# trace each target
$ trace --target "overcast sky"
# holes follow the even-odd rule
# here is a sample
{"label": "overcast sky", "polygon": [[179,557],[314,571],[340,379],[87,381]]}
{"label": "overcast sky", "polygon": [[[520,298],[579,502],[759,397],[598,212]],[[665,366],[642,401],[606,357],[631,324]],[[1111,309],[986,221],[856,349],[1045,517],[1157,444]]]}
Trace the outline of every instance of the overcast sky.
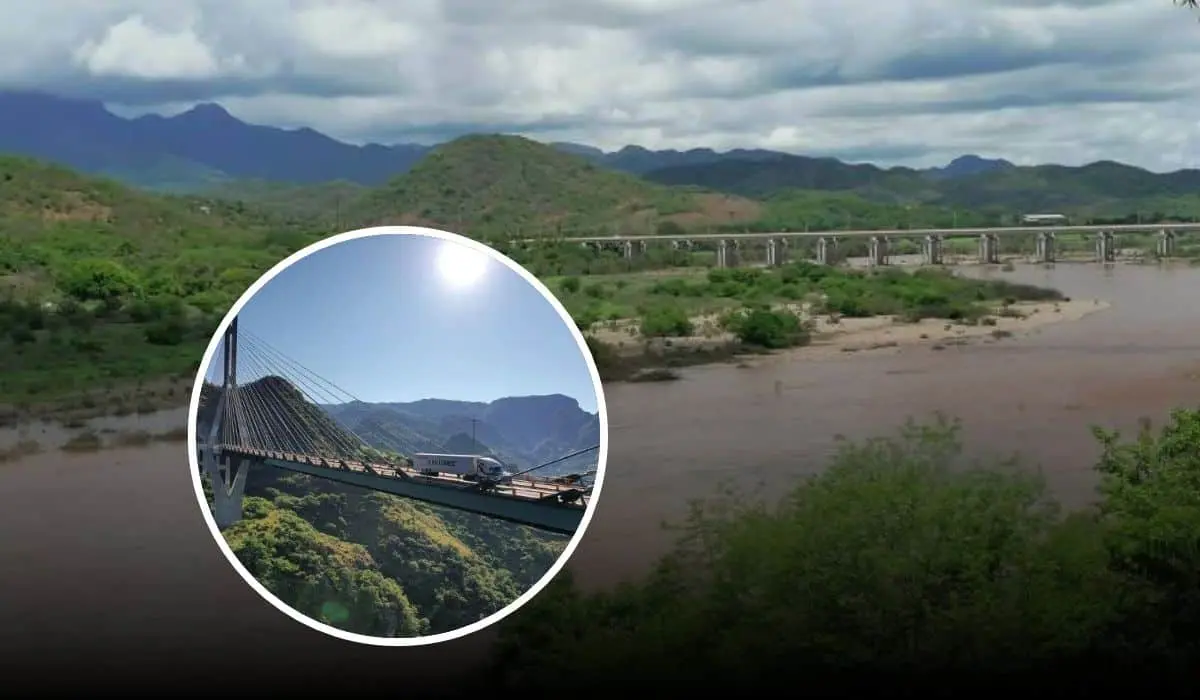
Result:
{"label": "overcast sky", "polygon": [[936,165],[967,152],[1028,163],[1114,159],[1162,171],[1198,165],[1200,149],[1200,23],[1167,0],[875,0],[170,0],[0,0],[0,87],[38,87],[65,94],[102,98],[122,112],[175,112],[197,102],[216,101],[243,120],[283,126],[307,126],[351,142],[434,142],[475,130],[521,133],[542,140],[569,140],[614,149],[631,142],[653,148],[759,147],[891,164]]}

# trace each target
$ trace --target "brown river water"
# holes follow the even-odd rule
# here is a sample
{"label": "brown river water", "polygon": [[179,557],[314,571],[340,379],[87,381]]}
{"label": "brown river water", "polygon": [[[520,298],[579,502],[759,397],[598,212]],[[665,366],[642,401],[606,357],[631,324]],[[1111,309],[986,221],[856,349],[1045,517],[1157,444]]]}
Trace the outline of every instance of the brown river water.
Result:
{"label": "brown river water", "polygon": [[[1091,468],[1097,452],[1090,424],[1133,430],[1142,417],[1161,421],[1173,407],[1200,405],[1200,278],[1200,269],[1062,264],[1050,270],[1028,265],[1010,273],[972,272],[1054,287],[1077,299],[1104,299],[1112,307],[1076,321],[1045,326],[1026,336],[935,351],[923,345],[802,361],[786,354],[755,360],[747,367],[716,365],[686,369],[680,382],[609,385],[610,456],[596,516],[571,565],[585,583],[602,586],[638,573],[669,543],[659,523],[682,515],[690,498],[704,497],[729,478],[749,487],[779,488],[820,467],[840,434],[858,438],[891,433],[906,419],[941,411],[962,419],[969,448],[979,453],[1020,454],[1039,466],[1059,498],[1072,505],[1088,501],[1095,483]],[[297,655],[332,654],[341,663],[384,661],[413,681],[445,672],[435,661],[478,659],[486,648],[488,633],[431,649],[397,650],[357,647],[306,629],[281,615],[246,587],[220,554],[201,519],[186,465],[184,442],[80,454],[49,451],[0,465],[0,660],[111,657],[110,670],[121,675],[149,663],[206,676],[204,657],[235,663],[244,648],[262,672],[285,671],[297,679],[327,680],[336,670],[321,664],[290,662]],[[184,424],[184,411],[139,418],[140,426],[109,419],[109,428],[157,430]],[[52,426],[34,426],[25,435],[50,444],[67,433]],[[11,429],[0,433],[0,449],[21,438]]]}

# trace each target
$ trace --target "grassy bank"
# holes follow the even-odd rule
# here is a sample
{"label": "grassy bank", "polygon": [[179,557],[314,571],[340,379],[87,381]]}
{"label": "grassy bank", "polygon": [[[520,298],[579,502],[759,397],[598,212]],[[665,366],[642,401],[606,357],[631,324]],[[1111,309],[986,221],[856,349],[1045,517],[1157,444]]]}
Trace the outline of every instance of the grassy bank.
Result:
{"label": "grassy bank", "polygon": [[898,323],[917,323],[925,319],[943,319],[956,324],[982,325],[998,315],[1017,313],[1012,307],[1022,302],[1051,302],[1065,299],[1059,291],[1000,280],[979,280],[962,277],[942,269],[890,269],[879,271],[854,270],[799,262],[779,268],[747,268],[675,271],[644,274],[553,278],[547,282],[586,334],[603,376],[611,381],[636,377],[648,367],[694,364],[733,357],[737,354],[805,345],[812,340],[819,321],[889,316]]}

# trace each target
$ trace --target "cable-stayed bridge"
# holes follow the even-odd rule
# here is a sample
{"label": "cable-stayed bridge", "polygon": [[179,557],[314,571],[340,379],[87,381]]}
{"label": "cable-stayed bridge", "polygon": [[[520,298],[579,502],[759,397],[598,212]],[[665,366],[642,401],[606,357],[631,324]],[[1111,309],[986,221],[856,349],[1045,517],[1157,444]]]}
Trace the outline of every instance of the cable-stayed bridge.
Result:
{"label": "cable-stayed bridge", "polygon": [[[547,477],[536,473],[554,464],[599,451],[598,444],[500,479],[417,470],[409,459],[374,448],[329,415],[321,406],[356,401],[354,396],[296,362],[251,333],[240,333],[235,318],[224,334],[214,360],[216,377],[204,383],[197,420],[197,444],[201,473],[209,478],[214,496],[213,513],[219,527],[224,528],[240,520],[247,474],[251,468],[276,468],[566,534],[576,532],[591,497],[594,468],[580,473]],[[239,384],[239,375],[255,378],[245,385]]]}

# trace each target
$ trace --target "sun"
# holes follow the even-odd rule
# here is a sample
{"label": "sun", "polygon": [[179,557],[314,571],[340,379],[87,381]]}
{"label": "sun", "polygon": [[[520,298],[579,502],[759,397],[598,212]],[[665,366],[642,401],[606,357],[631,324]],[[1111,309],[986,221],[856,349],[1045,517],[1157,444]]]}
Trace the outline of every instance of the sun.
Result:
{"label": "sun", "polygon": [[467,246],[453,241],[443,241],[437,254],[436,263],[439,272],[444,281],[451,287],[460,288],[474,287],[486,273],[489,261],[486,255]]}

